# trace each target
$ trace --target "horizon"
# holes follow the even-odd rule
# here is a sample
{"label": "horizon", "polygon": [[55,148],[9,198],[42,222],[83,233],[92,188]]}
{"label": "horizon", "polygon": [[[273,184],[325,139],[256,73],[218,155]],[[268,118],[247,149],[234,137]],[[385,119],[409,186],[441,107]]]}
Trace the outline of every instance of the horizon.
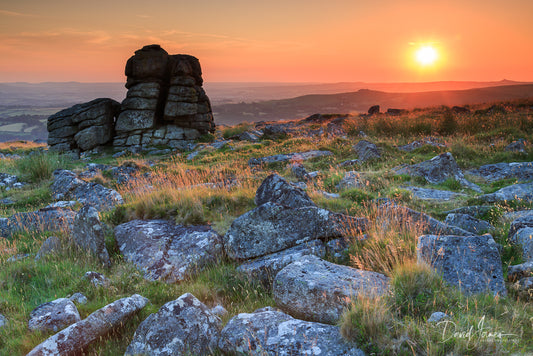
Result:
{"label": "horizon", "polygon": [[466,3],[460,0],[424,2],[414,0],[399,2],[387,0],[377,3],[358,3],[348,0],[337,0],[332,2],[296,0],[289,2],[279,0],[263,3],[235,0],[228,2],[205,0],[194,2],[171,2],[162,0],[149,4],[137,0],[95,1],[88,3],[54,0],[48,1],[29,0],[22,2],[0,4],[0,45],[3,55],[0,59],[0,82],[93,82],[98,83],[123,82],[125,62],[144,45],[158,43],[171,54],[186,53],[199,58],[205,81],[209,83],[227,82],[324,83],[360,82],[369,83],[409,83],[451,81],[498,81],[502,78],[517,78],[521,81],[532,82],[533,32],[529,17],[533,10],[533,2],[526,0],[473,0]]}

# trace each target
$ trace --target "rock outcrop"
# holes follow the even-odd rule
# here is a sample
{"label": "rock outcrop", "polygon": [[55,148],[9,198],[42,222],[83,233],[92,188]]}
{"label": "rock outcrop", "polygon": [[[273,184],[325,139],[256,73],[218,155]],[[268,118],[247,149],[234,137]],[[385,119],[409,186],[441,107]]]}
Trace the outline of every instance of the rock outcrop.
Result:
{"label": "rock outcrop", "polygon": [[101,263],[107,266],[111,264],[109,255],[105,245],[105,236],[104,225],[101,223],[98,212],[93,206],[83,206],[78,212],[75,217],[72,230],[72,239],[79,247],[96,255]]}
{"label": "rock outcrop", "polygon": [[125,68],[127,95],[121,104],[111,99],[98,99],[63,110],[49,117],[47,127],[49,133],[48,144],[54,149],[60,151],[87,151],[102,146],[114,145],[118,149],[128,148],[135,151],[144,147],[165,145],[174,148],[186,148],[191,141],[206,133],[214,132],[215,126],[210,102],[202,86],[203,82],[200,64],[197,58],[189,55],[170,55],[158,45],[148,45],[139,50],[128,60]]}
{"label": "rock outcrop", "polygon": [[58,151],[86,151],[110,143],[114,135],[114,130],[115,120],[120,111],[120,104],[112,99],[102,98],[90,102],[76,105],[61,111],[49,117],[47,124],[47,129],[49,133],[48,140],[48,144],[50,148]]}

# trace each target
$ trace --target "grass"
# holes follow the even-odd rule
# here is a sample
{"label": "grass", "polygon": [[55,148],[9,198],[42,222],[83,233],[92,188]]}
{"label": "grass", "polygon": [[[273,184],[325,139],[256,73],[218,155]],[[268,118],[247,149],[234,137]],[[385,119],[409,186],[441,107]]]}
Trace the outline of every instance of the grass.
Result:
{"label": "grass", "polygon": [[[426,266],[416,264],[416,243],[424,228],[410,220],[404,212],[378,208],[382,198],[392,199],[401,204],[444,220],[445,212],[459,205],[479,204],[478,194],[465,189],[454,179],[434,186],[421,179],[395,174],[390,169],[404,163],[418,163],[450,150],[463,170],[495,162],[533,161],[533,150],[530,144],[525,154],[503,151],[506,145],[520,138],[533,142],[532,118],[527,110],[531,103],[512,102],[501,106],[506,110],[487,111],[484,107],[472,107],[472,113],[458,115],[443,107],[417,110],[398,117],[383,115],[372,117],[349,116],[344,125],[349,138],[307,137],[291,137],[254,143],[234,141],[231,149],[214,150],[206,149],[192,161],[185,159],[187,153],[175,153],[155,158],[134,155],[114,160],[108,152],[90,161],[98,163],[141,167],[139,175],[127,184],[118,184],[109,172],[101,174],[90,180],[118,189],[126,204],[100,216],[111,227],[133,219],[169,219],[184,225],[209,224],[220,234],[224,234],[235,218],[255,207],[254,198],[256,189],[270,173],[277,172],[291,181],[296,181],[286,162],[250,168],[247,163],[250,158],[312,150],[327,150],[333,152],[332,156],[301,162],[308,172],[320,170],[319,178],[306,182],[309,195],[319,207],[356,216],[367,216],[371,222],[365,238],[351,241],[347,258],[341,261],[353,267],[383,273],[391,278],[390,293],[376,299],[362,297],[355,300],[341,321],[341,331],[345,338],[356,341],[368,354],[493,354],[533,352],[532,305],[511,290],[508,297],[499,299],[487,295],[465,296],[449,286]],[[68,232],[58,234],[65,247],[55,254],[36,262],[33,257],[50,233],[17,233],[8,240],[0,237],[0,311],[8,320],[8,325],[0,330],[0,354],[25,354],[49,335],[27,332],[28,313],[42,303],[78,292],[87,296],[89,303],[78,307],[82,318],[114,300],[137,293],[149,298],[151,304],[120,328],[93,344],[85,352],[89,355],[110,355],[123,354],[139,323],[166,303],[189,291],[210,307],[221,303],[228,311],[223,324],[236,314],[275,304],[271,291],[237,272],[237,263],[221,256],[220,261],[182,283],[174,284],[147,281],[134,266],[124,261],[111,233],[105,241],[113,263],[107,270],[93,257],[70,246]],[[6,217],[18,212],[39,209],[52,201],[49,189],[53,170],[60,167],[82,171],[87,162],[67,161],[51,152],[41,152],[33,143],[0,143],[0,152],[21,154],[22,159],[0,159],[0,171],[21,176],[28,184],[25,188],[0,191],[0,198],[10,198],[16,203],[0,207],[0,216]],[[496,226],[493,236],[502,246],[502,267],[521,262],[521,251],[507,239],[508,223],[500,219],[503,213],[532,206],[522,202],[494,204],[482,218]],[[362,129],[381,149],[383,158],[356,166],[340,167],[342,161],[358,158],[351,148],[362,138],[358,136]],[[462,192],[467,196],[455,202],[442,203],[419,200],[401,186],[421,186]],[[447,147],[423,146],[411,152],[400,151],[395,147],[431,136]],[[81,277],[89,270],[103,273],[111,282],[108,288],[94,287]],[[356,188],[338,190],[337,185],[347,171],[357,171],[363,184]],[[216,133],[217,139],[230,137],[254,127],[245,123]],[[452,317],[447,324],[430,324],[426,319],[435,311],[443,311]],[[487,194],[517,181],[511,179],[492,183],[478,182]],[[7,262],[8,257],[27,252],[31,257],[13,262]],[[340,194],[339,198],[327,199],[321,191]],[[490,339],[483,332],[496,333],[496,338]],[[472,337],[463,335],[472,328]],[[348,235],[360,236],[357,230]],[[314,130],[322,124],[313,123]],[[211,136],[201,140],[213,141]]]}

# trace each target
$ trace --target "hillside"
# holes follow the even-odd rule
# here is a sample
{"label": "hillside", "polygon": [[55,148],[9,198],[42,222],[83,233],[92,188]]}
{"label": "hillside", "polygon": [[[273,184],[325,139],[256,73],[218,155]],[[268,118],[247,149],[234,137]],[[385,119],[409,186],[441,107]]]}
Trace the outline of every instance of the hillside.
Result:
{"label": "hillside", "polygon": [[495,355],[533,353],[532,303],[533,213],[533,118],[530,113],[533,99],[471,107],[471,112],[458,114],[446,108],[428,108],[392,116],[317,115],[305,120],[240,125],[222,128],[193,142],[187,150],[147,146],[139,153],[107,149],[86,151],[81,159],[48,151],[44,145],[17,142],[0,145],[0,355],[39,355],[50,349],[77,355],[135,355],[170,349],[172,354],[217,355],[253,354],[406,355]]}
{"label": "hillside", "polygon": [[380,105],[383,111],[389,108],[408,109],[444,105],[449,106],[474,104],[533,97],[533,83],[523,85],[509,85],[462,90],[435,91],[412,93],[390,93],[365,89],[354,92],[335,94],[307,95],[289,99],[265,101],[252,103],[230,104],[214,106],[213,110],[217,122],[227,124],[234,124],[244,121],[281,120],[300,118],[308,116],[314,113],[365,113],[371,105]]}

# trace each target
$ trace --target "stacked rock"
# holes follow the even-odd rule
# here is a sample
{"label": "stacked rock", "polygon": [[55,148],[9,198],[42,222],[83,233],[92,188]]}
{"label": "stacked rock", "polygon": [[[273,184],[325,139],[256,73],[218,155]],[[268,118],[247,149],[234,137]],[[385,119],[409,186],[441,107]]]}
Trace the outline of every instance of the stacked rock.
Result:
{"label": "stacked rock", "polygon": [[61,111],[49,117],[47,124],[47,128],[49,132],[48,141],[49,148],[59,151],[84,151],[93,149],[99,146],[108,144],[112,139],[114,135],[114,131],[115,119],[120,110],[120,104],[112,99],[103,98],[105,99],[96,99],[90,102],[76,105],[70,108]]}
{"label": "stacked rock", "polygon": [[122,103],[121,111],[115,127],[117,134],[114,141],[114,147],[128,147],[158,145],[167,145],[173,147],[183,147],[187,140],[193,140],[206,133],[214,131],[215,127],[210,102],[202,87],[203,82],[200,64],[197,58],[187,55],[170,55],[158,45],[149,45],[139,50],[127,61],[125,73],[127,77],[126,86],[128,90],[127,97]]}

